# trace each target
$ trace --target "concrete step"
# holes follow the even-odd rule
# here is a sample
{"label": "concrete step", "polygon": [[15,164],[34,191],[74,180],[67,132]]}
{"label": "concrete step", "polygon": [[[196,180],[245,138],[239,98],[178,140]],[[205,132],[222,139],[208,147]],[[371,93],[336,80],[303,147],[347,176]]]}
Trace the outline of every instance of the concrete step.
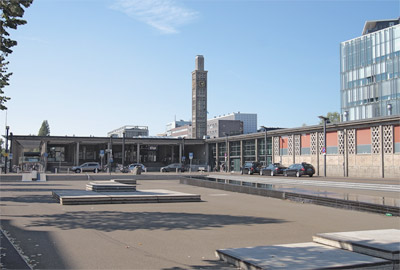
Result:
{"label": "concrete step", "polygon": [[52,196],[63,205],[97,204],[107,204],[130,203],[156,203],[179,202],[201,202],[201,195],[184,193],[166,190],[154,189],[156,190],[143,190],[132,192],[99,192],[79,190],[57,190],[52,192]]}
{"label": "concrete step", "polygon": [[93,181],[86,185],[86,191],[105,192],[132,192],[136,191],[136,186],[113,181]]}
{"label": "concrete step", "polygon": [[400,254],[400,230],[396,229],[387,229],[385,230],[377,230],[359,231],[347,232],[327,233],[323,233],[313,236],[313,241],[318,243],[356,252],[393,261],[399,266]]}
{"label": "concrete step", "polygon": [[299,270],[304,269],[374,269],[393,270],[393,264],[391,261],[357,253],[320,244],[311,242],[306,243],[288,244],[284,245],[264,246],[242,248],[226,249],[221,249],[216,251],[218,257],[222,260],[235,265],[241,269],[257,270],[270,269],[295,269]]}

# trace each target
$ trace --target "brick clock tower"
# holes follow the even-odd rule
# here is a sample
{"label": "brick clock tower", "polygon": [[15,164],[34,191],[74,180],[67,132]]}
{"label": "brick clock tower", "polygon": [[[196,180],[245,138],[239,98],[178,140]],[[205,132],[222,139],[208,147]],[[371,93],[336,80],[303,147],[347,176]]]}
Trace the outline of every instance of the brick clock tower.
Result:
{"label": "brick clock tower", "polygon": [[201,55],[197,55],[195,59],[195,69],[192,73],[192,138],[202,139],[207,133],[207,72],[209,72],[204,70],[204,57]]}

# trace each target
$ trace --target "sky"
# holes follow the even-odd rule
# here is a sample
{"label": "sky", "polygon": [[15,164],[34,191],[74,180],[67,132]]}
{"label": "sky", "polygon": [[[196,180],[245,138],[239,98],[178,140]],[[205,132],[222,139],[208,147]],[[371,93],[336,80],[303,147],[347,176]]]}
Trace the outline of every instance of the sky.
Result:
{"label": "sky", "polygon": [[12,98],[6,104],[8,111],[0,111],[0,130],[8,126],[14,135],[37,135],[43,121],[48,120],[52,136],[106,136],[108,132],[125,125],[149,126],[150,136],[165,132],[166,123],[176,120],[191,120],[191,72],[195,69],[195,55],[203,55],[208,76],[208,118],[234,112],[258,114],[258,126],[279,127],[287,128],[319,124],[318,116],[340,111],[340,42],[359,37],[366,21],[396,18],[400,16],[400,0],[317,0],[311,1],[267,0],[35,0],[23,16],[28,23],[9,33],[18,43],[9,57],[9,71],[13,73],[8,87],[4,88],[5,95]]}

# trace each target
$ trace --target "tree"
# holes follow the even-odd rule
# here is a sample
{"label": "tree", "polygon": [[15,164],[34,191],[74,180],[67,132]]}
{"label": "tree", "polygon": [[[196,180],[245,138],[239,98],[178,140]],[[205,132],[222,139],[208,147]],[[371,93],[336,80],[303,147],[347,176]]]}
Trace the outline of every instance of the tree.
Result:
{"label": "tree", "polygon": [[12,74],[7,72],[8,68],[7,67],[9,63],[6,59],[7,56],[13,52],[11,48],[17,45],[17,41],[13,40],[9,37],[8,29],[12,29],[16,30],[19,25],[23,25],[27,23],[25,20],[19,19],[23,17],[24,11],[23,7],[28,8],[32,4],[33,0],[0,0],[0,8],[1,12],[0,23],[0,35],[1,33],[0,46],[1,53],[0,60],[0,110],[5,110],[8,108],[4,105],[10,98],[5,96],[3,89],[4,87],[9,85],[9,79]]}
{"label": "tree", "polygon": [[[340,122],[340,114],[337,112],[328,112],[326,117],[329,119],[330,123],[336,123]],[[321,119],[319,123],[319,124],[323,124],[324,122],[325,121]]]}
{"label": "tree", "polygon": [[38,136],[50,136],[50,128],[47,120],[44,120],[42,123],[42,124],[39,131]]}

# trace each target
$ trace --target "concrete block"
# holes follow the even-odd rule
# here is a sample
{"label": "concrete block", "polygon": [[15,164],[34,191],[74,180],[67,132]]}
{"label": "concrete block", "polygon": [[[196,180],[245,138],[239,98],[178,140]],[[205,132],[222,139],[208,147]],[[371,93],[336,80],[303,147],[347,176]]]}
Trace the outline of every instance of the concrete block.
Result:
{"label": "concrete block", "polygon": [[357,231],[349,232],[327,233],[318,234],[313,237],[313,241],[318,243],[356,252],[372,256],[386,259],[399,262],[400,246],[400,230],[396,229],[388,229],[384,230],[379,230]]}
{"label": "concrete block", "polygon": [[386,270],[393,269],[393,263],[387,260],[344,250],[311,242],[303,243],[269,246],[263,246],[242,248],[217,250],[216,255],[222,260],[235,265],[241,269],[294,269],[300,270],[303,269],[381,269]]}

